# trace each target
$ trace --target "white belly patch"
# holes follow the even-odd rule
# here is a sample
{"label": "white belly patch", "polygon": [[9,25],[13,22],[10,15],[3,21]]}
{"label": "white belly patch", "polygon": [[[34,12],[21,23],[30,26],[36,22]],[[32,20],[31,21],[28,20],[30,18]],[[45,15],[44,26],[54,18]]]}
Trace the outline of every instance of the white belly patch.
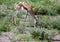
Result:
{"label": "white belly patch", "polygon": [[27,10],[22,7],[21,8],[20,10],[25,11],[23,12],[27,13]]}

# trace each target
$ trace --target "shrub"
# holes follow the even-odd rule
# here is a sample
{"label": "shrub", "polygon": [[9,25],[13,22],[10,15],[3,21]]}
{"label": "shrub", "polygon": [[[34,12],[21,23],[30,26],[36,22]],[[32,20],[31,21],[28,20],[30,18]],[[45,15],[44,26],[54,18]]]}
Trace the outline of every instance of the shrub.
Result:
{"label": "shrub", "polygon": [[38,15],[43,14],[41,15],[46,15],[47,14],[47,10],[45,6],[39,6],[41,7],[37,7],[33,10],[35,10],[34,13]]}
{"label": "shrub", "polygon": [[30,32],[32,36],[32,38],[40,40],[49,40],[51,36],[55,35],[59,33],[58,30],[54,29],[53,31],[53,29],[49,30],[44,28],[39,28],[41,29],[37,28],[36,29],[32,29]]}
{"label": "shrub", "polygon": [[60,14],[60,3],[58,1],[55,5],[55,8],[57,12],[57,14]]}
{"label": "shrub", "polygon": [[31,40],[31,34],[25,34],[21,36],[21,39],[24,40],[28,41]]}
{"label": "shrub", "polygon": [[52,20],[54,21],[50,22],[51,24],[49,25],[52,25],[52,28],[57,29],[59,29],[60,31],[60,21],[59,23],[60,20],[59,19],[55,19],[57,20]]}
{"label": "shrub", "polygon": [[38,31],[33,30],[35,31],[31,32],[32,36],[32,38],[37,39],[41,38],[40,37],[40,32]]}
{"label": "shrub", "polygon": [[51,15],[57,15],[56,10],[53,6],[49,6],[47,10],[48,10],[48,13],[46,14]]}
{"label": "shrub", "polygon": [[59,23],[60,19],[54,16],[53,17],[51,16],[39,16],[40,26],[41,27],[48,28],[53,29],[51,28],[55,29],[59,29],[60,31],[60,21]]}
{"label": "shrub", "polygon": [[0,24],[0,32],[5,32],[10,31],[10,27],[8,25],[4,24]]}
{"label": "shrub", "polygon": [[[59,6],[60,3],[56,1],[44,0],[45,1],[41,0],[40,1],[36,1],[36,4],[34,4],[33,9],[35,14],[41,15],[40,14],[44,15],[48,14],[49,15],[55,15],[60,14],[59,10],[60,12],[60,7],[59,9],[60,5]],[[34,1],[34,3],[35,3],[35,2]]]}
{"label": "shrub", "polygon": [[[12,8],[14,4],[15,3],[19,1],[23,1],[23,2],[29,3],[33,8],[35,14],[41,15],[40,14],[45,15],[45,14],[49,14],[49,15],[56,15],[56,14],[60,14],[59,10],[60,11],[60,8],[59,7],[60,7],[60,5],[59,5],[60,3],[56,1],[45,0],[43,1],[43,0],[37,0],[37,1],[36,0],[11,0],[11,1],[7,0],[6,1],[2,0],[0,1],[0,4],[1,4],[3,3],[6,4],[8,9],[15,10]],[[5,13],[8,14],[8,13]],[[7,12],[8,12],[8,11]]]}

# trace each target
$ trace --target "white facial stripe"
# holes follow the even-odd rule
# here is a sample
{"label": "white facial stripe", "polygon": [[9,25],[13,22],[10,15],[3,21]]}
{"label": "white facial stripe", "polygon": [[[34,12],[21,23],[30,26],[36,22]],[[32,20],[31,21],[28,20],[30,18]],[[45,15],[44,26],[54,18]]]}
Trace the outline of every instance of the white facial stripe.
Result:
{"label": "white facial stripe", "polygon": [[19,4],[21,3],[25,3],[23,2],[19,2]]}
{"label": "white facial stripe", "polygon": [[19,2],[19,4],[21,3],[23,2]]}

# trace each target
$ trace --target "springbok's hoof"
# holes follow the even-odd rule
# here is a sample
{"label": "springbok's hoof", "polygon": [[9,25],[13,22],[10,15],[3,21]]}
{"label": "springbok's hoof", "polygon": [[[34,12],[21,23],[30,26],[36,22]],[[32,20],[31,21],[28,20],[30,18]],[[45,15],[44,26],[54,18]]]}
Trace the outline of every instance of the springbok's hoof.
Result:
{"label": "springbok's hoof", "polygon": [[37,21],[34,27],[38,27],[38,23]]}

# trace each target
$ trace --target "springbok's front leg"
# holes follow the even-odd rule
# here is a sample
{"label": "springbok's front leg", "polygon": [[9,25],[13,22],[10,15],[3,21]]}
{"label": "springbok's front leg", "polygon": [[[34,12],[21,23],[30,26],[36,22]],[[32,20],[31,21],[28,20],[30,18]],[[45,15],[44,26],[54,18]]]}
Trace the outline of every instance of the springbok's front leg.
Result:
{"label": "springbok's front leg", "polygon": [[38,25],[38,19],[34,14],[31,8],[29,11],[29,12],[32,17],[33,17],[34,21],[34,27],[37,27]]}
{"label": "springbok's front leg", "polygon": [[16,10],[13,15],[12,18],[13,18],[13,22],[11,23],[16,24],[16,19],[17,15],[19,12],[20,11]]}
{"label": "springbok's front leg", "polygon": [[34,27],[37,27],[38,25],[38,20],[37,15],[36,17],[35,15],[36,19],[34,19]]}

